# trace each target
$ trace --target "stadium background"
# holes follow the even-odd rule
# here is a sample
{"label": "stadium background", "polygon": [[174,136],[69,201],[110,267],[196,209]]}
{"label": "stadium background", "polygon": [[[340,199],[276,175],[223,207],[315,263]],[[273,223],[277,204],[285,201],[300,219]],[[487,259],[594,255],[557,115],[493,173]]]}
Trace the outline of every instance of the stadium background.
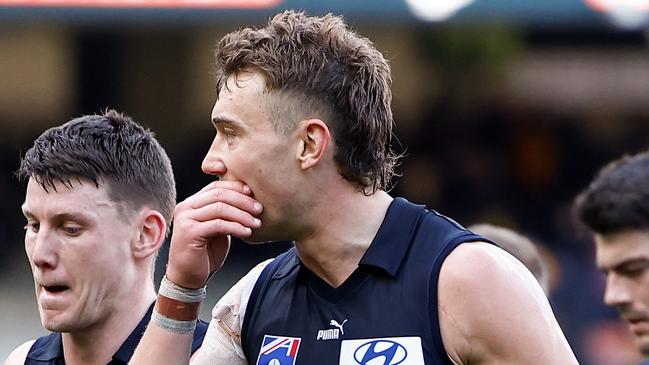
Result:
{"label": "stadium background", "polygon": [[[426,21],[403,1],[211,0],[100,1],[68,1],[76,6],[60,6],[66,1],[36,1],[0,0],[0,200],[0,360],[23,341],[44,333],[39,322],[28,264],[22,246],[23,218],[20,209],[25,187],[13,178],[20,156],[44,129],[83,114],[96,113],[110,106],[123,111],[154,130],[172,159],[178,186],[178,199],[185,198],[210,180],[200,172],[200,162],[214,135],[209,120],[214,94],[212,50],[217,39],[226,32],[247,24],[262,24],[270,15],[287,8],[304,9],[315,15],[330,11],[342,15],[391,59],[394,83],[394,110],[400,149],[407,153],[392,193],[429,206],[467,225],[479,222],[499,223],[532,236],[543,247],[553,273],[550,302],[582,365],[632,365],[637,359],[627,333],[613,312],[602,305],[603,279],[593,264],[593,248],[586,232],[572,221],[570,201],[605,161],[649,147],[649,34],[646,30],[647,1],[626,1],[628,8],[606,15],[607,1],[549,0],[541,4],[532,0],[487,0],[463,1],[465,7],[453,12],[430,14]],[[209,285],[209,299],[202,307],[202,316],[209,319],[209,310],[226,288],[258,261],[284,250],[284,244],[253,248],[236,241],[224,270]]]}

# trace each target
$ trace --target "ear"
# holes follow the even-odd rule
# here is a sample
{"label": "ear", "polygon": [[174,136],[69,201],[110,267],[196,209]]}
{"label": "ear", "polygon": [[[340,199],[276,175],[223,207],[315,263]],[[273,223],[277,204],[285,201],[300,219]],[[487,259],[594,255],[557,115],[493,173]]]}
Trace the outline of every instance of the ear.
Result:
{"label": "ear", "polygon": [[132,253],[135,258],[143,259],[151,256],[155,256],[165,239],[165,235],[167,227],[165,219],[157,210],[146,209],[141,211],[139,218],[140,222],[138,230],[138,235],[132,240]]}
{"label": "ear", "polygon": [[300,122],[298,129],[300,142],[296,152],[296,156],[302,169],[307,169],[316,165],[323,157],[331,140],[330,132],[326,124],[321,119],[311,119]]}

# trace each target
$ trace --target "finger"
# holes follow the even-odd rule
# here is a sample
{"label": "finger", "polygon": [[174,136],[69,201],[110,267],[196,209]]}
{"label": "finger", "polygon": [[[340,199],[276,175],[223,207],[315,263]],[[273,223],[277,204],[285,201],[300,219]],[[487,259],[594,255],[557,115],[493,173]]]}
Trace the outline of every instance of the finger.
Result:
{"label": "finger", "polygon": [[205,186],[200,190],[196,193],[194,195],[200,194],[201,193],[210,189],[213,189],[215,185],[216,181],[213,181],[211,182]]}
{"label": "finger", "polygon": [[241,193],[237,191],[221,187],[217,187],[195,195],[187,199],[183,204],[193,210],[199,209],[206,206],[220,202],[230,205],[254,215],[260,214],[263,209],[262,205],[250,196]]}
{"label": "finger", "polygon": [[224,235],[229,235],[240,238],[248,238],[252,233],[252,228],[244,226],[237,222],[219,219],[213,220],[198,223],[194,231],[203,238],[208,240],[215,237],[220,237]]}
{"label": "finger", "polygon": [[235,206],[229,204],[222,201],[218,201],[193,210],[187,217],[199,222],[204,222],[218,220],[222,220],[239,223],[243,226],[253,228],[257,228],[261,227],[261,220],[250,213]]}
{"label": "finger", "polygon": [[216,188],[223,188],[233,190],[247,195],[251,194],[251,189],[247,185],[240,181],[224,181],[216,180],[218,181],[213,181],[208,184],[196,193],[193,195],[198,195],[206,191]]}
{"label": "finger", "polygon": [[251,190],[246,184],[241,181],[223,181],[219,180],[214,182],[214,188],[222,188],[236,191],[240,193],[248,195],[251,194]]}

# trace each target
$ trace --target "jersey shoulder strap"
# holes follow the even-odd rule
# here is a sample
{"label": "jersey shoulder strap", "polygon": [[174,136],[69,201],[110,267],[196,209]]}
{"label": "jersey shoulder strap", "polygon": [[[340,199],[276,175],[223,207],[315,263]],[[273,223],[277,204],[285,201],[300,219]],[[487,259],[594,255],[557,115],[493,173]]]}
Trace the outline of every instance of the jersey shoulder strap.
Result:
{"label": "jersey shoulder strap", "polygon": [[292,268],[297,265],[297,258],[294,246],[287,251],[279,255],[264,268],[254,285],[247,303],[241,331],[241,344],[244,354],[248,353],[247,345],[248,334],[253,316],[256,311],[259,298],[262,296],[268,285],[273,278],[280,278],[290,272]]}

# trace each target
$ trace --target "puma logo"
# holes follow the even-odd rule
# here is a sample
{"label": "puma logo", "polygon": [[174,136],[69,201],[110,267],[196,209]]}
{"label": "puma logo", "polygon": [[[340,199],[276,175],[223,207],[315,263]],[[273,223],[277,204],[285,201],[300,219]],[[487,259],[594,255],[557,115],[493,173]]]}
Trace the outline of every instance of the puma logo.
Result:
{"label": "puma logo", "polygon": [[340,329],[342,335],[343,334],[344,336],[344,332],[343,327],[344,325],[347,321],[347,319],[346,319],[340,324],[335,320],[332,319],[330,322],[330,325],[336,327]]}
{"label": "puma logo", "polygon": [[335,320],[330,320],[329,325],[337,328],[331,329],[322,329],[317,332],[316,340],[338,340],[341,334],[344,335],[343,327],[347,321],[347,318],[341,323],[343,324],[339,323]]}

